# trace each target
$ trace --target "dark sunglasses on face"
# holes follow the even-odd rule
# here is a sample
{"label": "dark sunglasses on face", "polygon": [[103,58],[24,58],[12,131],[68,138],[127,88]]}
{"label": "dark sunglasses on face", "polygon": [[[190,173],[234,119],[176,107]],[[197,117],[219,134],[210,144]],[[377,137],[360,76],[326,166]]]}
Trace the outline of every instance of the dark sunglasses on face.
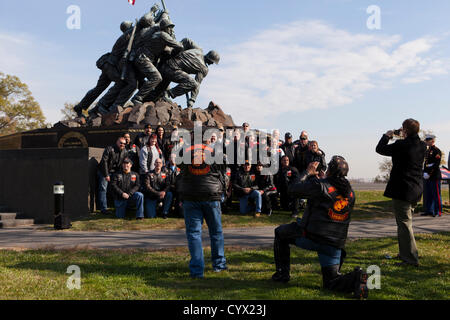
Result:
{"label": "dark sunglasses on face", "polygon": [[299,139],[301,140],[308,140],[308,138],[306,138],[302,137],[302,138]]}

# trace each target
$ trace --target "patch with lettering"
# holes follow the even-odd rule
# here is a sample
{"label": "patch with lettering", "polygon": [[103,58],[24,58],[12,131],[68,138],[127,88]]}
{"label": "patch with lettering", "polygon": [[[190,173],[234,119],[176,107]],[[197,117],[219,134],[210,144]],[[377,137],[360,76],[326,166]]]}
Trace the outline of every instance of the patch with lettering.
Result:
{"label": "patch with lettering", "polygon": [[136,175],[131,175],[131,181],[135,182],[137,178]]}
{"label": "patch with lettering", "polygon": [[348,219],[350,210],[349,205],[349,199],[347,198],[343,198],[341,195],[337,196],[332,208],[330,208],[328,214],[330,218],[334,221],[342,222]]}

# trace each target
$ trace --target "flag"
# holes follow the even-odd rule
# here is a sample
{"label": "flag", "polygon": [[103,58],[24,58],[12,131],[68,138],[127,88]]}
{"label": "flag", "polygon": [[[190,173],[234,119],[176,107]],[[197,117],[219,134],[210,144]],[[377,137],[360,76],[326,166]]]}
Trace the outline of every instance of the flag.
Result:
{"label": "flag", "polygon": [[440,169],[441,171],[443,181],[444,180],[450,180],[450,170],[444,167],[441,167]]}
{"label": "flag", "polygon": [[135,3],[135,0],[128,0],[128,2],[132,5],[136,4]]}

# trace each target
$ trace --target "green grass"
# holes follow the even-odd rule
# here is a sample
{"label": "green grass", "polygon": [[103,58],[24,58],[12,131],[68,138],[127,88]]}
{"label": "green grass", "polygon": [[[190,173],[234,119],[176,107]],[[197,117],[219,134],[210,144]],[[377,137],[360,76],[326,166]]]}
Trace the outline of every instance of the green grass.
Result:
{"label": "green grass", "polygon": [[[161,218],[155,219],[146,219],[142,221],[136,221],[133,217],[133,212],[128,212],[128,219],[120,220],[110,216],[103,215],[98,213],[86,218],[73,222],[73,226],[72,231],[111,231],[134,230],[165,229],[183,229],[185,226],[183,218],[170,218],[165,220]],[[356,194],[357,199],[352,218],[354,220],[386,218],[393,217],[391,203],[391,199],[385,198],[382,191],[357,191]],[[224,228],[258,227],[267,226],[273,226],[283,224],[292,221],[290,212],[280,211],[275,211],[271,217],[264,215],[257,219],[250,215],[241,215],[238,211],[238,205],[236,201],[232,210],[228,213],[223,215],[222,219]],[[450,206],[447,204],[444,208],[444,213],[450,213]],[[443,193],[443,199],[448,199],[448,192],[446,189]],[[416,211],[421,213],[421,207],[419,206]]]}
{"label": "green grass", "polygon": [[[120,250],[4,251],[0,251],[0,299],[148,299],[152,300],[167,299],[284,299],[288,300],[313,299],[348,299],[349,295],[322,290],[320,268],[316,254],[296,248],[291,249],[291,281],[287,284],[273,283],[270,278],[274,270],[273,259],[273,252],[271,248],[250,249],[226,247],[226,254],[229,271],[214,274],[209,263],[210,251],[205,249],[205,258],[207,265],[204,280],[192,280],[189,276],[188,263],[190,258],[187,248],[180,248],[166,251]],[[395,256],[398,251],[396,238],[370,239],[349,241],[347,245],[348,256],[342,271],[349,272],[356,266],[366,267],[377,264],[381,269],[381,290],[372,290],[368,299],[449,299],[450,295],[449,263],[450,259],[450,233],[430,235],[416,235],[422,265],[418,268],[394,266],[395,260],[387,260],[385,254]],[[70,265],[78,265],[81,269],[81,290],[70,290],[65,287],[69,275],[65,272]]]}

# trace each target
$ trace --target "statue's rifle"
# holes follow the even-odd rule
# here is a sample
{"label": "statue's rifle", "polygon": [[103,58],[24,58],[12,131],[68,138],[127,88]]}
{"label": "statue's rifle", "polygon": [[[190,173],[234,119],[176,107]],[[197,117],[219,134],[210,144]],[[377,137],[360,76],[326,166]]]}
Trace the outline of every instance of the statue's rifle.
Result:
{"label": "statue's rifle", "polygon": [[138,23],[138,22],[137,18],[131,35],[131,36],[129,40],[128,45],[125,52],[124,53],[122,60],[124,63],[123,68],[122,66],[121,80],[124,81],[126,76],[128,66],[128,62],[132,48],[134,41]]}

